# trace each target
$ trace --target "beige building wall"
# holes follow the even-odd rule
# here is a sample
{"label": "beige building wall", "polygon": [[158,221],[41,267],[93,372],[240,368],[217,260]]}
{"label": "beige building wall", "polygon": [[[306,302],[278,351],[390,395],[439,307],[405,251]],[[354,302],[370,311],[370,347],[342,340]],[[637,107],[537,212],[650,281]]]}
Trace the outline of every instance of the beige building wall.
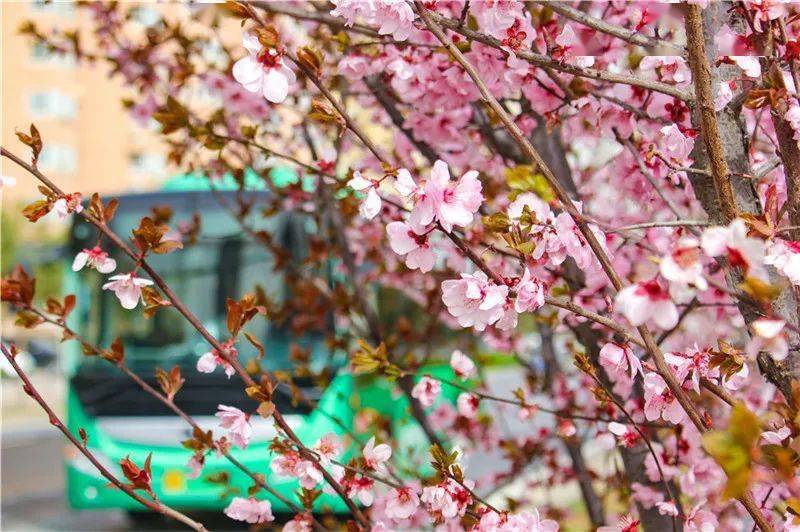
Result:
{"label": "beige building wall", "polygon": [[[88,28],[88,14],[69,3],[46,3],[39,1],[15,2],[3,1],[0,6],[2,21],[2,145],[28,158],[30,152],[15,136],[15,129],[27,132],[30,122],[35,123],[42,135],[44,147],[39,164],[40,169],[68,191],[111,193],[155,188],[169,173],[163,147],[156,139],[156,135],[133,122],[120,100],[128,94],[118,79],[110,79],[107,64],[78,65],[71,59],[50,54],[42,47],[34,47],[29,37],[19,35],[18,30],[24,21],[33,20],[43,30],[55,26],[62,28]],[[0,168],[3,175],[16,177],[17,185],[3,189],[4,208],[15,208],[21,202],[34,198],[38,193],[30,177],[4,159]]]}

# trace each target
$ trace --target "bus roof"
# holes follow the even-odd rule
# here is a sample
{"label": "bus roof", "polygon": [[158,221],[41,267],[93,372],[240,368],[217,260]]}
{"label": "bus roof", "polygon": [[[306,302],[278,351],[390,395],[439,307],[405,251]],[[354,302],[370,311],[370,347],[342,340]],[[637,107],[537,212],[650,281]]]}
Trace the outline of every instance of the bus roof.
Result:
{"label": "bus roof", "polygon": [[[198,171],[190,173],[177,175],[168,179],[160,189],[164,192],[199,191],[208,191],[212,190],[209,179],[202,173]],[[285,166],[275,166],[269,172],[269,176],[275,186],[280,188],[298,182],[298,175],[294,170]],[[247,168],[245,172],[244,184],[246,189],[253,190],[266,190],[267,186],[258,174],[254,170]],[[214,189],[222,191],[231,191],[238,190],[239,185],[230,172],[214,182]]]}

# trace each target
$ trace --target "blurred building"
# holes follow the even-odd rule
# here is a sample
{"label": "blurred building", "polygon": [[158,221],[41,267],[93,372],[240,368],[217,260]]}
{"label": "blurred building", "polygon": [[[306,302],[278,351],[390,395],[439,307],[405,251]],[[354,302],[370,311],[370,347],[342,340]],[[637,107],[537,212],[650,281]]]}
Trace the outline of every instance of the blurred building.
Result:
{"label": "blurred building", "polygon": [[[44,148],[39,161],[39,168],[67,191],[107,193],[155,188],[168,174],[164,149],[153,132],[144,129],[133,121],[121,103],[122,98],[130,95],[118,80],[109,78],[106,64],[79,65],[71,58],[51,53],[46,46],[34,45],[29,37],[20,35],[18,29],[26,20],[33,20],[43,31],[50,27],[87,29],[91,23],[86,13],[69,2],[0,2],[2,21],[2,145],[27,158],[30,151],[16,139],[15,130],[27,132],[30,123],[35,123],[43,138]],[[16,177],[17,185],[3,189],[3,204],[9,209],[38,195],[32,180],[13,164],[3,160],[0,169],[3,175]],[[136,10],[144,25],[153,15],[153,6],[144,3]]]}

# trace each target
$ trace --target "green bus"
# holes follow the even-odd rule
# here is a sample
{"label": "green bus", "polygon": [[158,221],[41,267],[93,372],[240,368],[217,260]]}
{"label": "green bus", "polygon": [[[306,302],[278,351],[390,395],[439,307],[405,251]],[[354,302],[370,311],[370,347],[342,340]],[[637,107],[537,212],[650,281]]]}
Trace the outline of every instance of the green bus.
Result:
{"label": "green bus", "polygon": [[[244,497],[253,480],[226,460],[210,452],[200,477],[189,479],[187,463],[192,453],[180,444],[191,436],[190,427],[106,360],[84,356],[78,342],[68,342],[66,360],[68,426],[75,434],[81,427],[88,435],[88,447],[113,471],[119,471],[118,462],[127,456],[140,465],[152,451],[153,488],[161,500],[173,507],[190,510],[217,510],[225,507],[236,490]],[[152,265],[213,335],[225,339],[226,297],[239,298],[259,283],[273,300],[290,297],[280,275],[270,275],[275,259],[264,247],[242,233],[240,225],[220,203],[235,198],[235,187],[229,182],[226,191],[208,189],[207,181],[192,175],[173,180],[159,192],[121,195],[112,228],[124,237],[154,205],[170,205],[174,221],[189,220],[194,212],[202,213],[202,228],[197,243],[177,252],[149,257]],[[106,346],[118,336],[125,344],[126,364],[156,388],[155,367],[168,370],[177,364],[186,380],[175,402],[219,438],[217,407],[220,403],[251,412],[256,406],[246,395],[238,377],[228,378],[220,367],[211,375],[196,371],[197,360],[210,346],[176,311],[165,307],[146,320],[140,310],[125,311],[111,292],[101,290],[102,276],[93,270],[74,273],[66,266],[66,291],[77,295],[78,306],[70,317],[70,325],[94,344]],[[348,371],[345,352],[328,349],[325,329],[295,337],[286,327],[258,318],[246,329],[263,343],[267,354],[260,364],[270,371],[291,369],[290,346],[295,342],[310,351],[312,370],[330,369],[334,376],[324,390],[305,380],[295,381],[317,406],[293,405],[287,387],[278,387],[274,401],[301,440],[309,446],[329,432],[342,436],[353,429],[355,411],[367,405],[389,420],[393,437],[400,447],[427,450],[428,445],[422,429],[410,418],[408,401],[396,392],[396,386],[378,378],[356,377]],[[119,490],[114,490],[79,452],[66,458],[67,500],[73,509],[119,508],[134,512],[144,510]],[[299,488],[295,481],[271,475],[269,441],[277,434],[271,421],[253,415],[253,439],[247,450],[233,449],[234,456],[250,470],[264,474],[268,483],[289,498]],[[308,251],[308,236],[316,231],[308,216],[286,212],[269,218],[253,217],[253,228],[268,230],[283,248],[300,258]],[[95,245],[98,232],[86,222],[77,219],[71,231],[69,261],[81,249]],[[342,514],[348,511],[340,498],[325,494],[317,500],[315,510]],[[257,353],[246,341],[238,343],[239,357],[244,363]],[[290,512],[282,502],[261,491],[256,497],[270,500],[275,513]],[[443,364],[426,369],[427,373],[450,375],[449,365]],[[124,272],[131,261],[117,253],[118,272]],[[329,263],[327,275],[332,283],[335,269]],[[247,192],[251,195],[267,197],[268,191]],[[218,480],[228,478],[227,487]],[[425,455],[417,464],[428,462]]]}

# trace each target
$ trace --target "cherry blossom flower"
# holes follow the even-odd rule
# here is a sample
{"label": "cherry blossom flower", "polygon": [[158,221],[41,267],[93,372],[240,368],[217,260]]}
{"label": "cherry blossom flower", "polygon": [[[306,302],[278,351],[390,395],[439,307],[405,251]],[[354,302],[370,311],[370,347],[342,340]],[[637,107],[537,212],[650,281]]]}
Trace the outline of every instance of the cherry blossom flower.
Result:
{"label": "cherry blossom flower", "polygon": [[248,446],[252,433],[252,428],[249,422],[249,416],[237,408],[219,404],[218,411],[215,415],[220,419],[220,427],[228,430],[228,436],[234,445],[244,449]]}
{"label": "cherry blossom flower", "polygon": [[142,287],[153,285],[153,281],[147,279],[136,277],[133,272],[125,274],[121,274],[110,277],[108,282],[102,286],[102,290],[109,290],[113,291],[120,302],[123,308],[130,310],[136,308],[141,298],[142,291]]}
{"label": "cherry blossom flower", "polygon": [[784,426],[779,429],[771,431],[766,431],[762,432],[761,436],[764,441],[768,444],[777,445],[781,445],[783,441],[791,435],[791,430],[788,426]]}
{"label": "cherry blossom flower", "polygon": [[204,458],[203,454],[193,454],[189,460],[187,464],[189,471],[186,475],[186,478],[193,479],[198,478],[201,474],[204,463]]}
{"label": "cherry blossom flower", "polygon": [[531,511],[523,511],[512,514],[499,514],[491,511],[484,514],[481,518],[477,526],[474,530],[478,532],[555,532],[559,530],[558,524],[552,520],[542,520],[537,508]]}
{"label": "cherry blossom flower", "polygon": [[686,137],[676,124],[662,127],[660,131],[663,137],[664,145],[669,156],[678,161],[684,161],[689,157],[694,145],[694,140]]}
{"label": "cherry blossom flower", "polygon": [[[455,226],[467,226],[472,220],[474,215],[478,210],[483,200],[481,182],[477,179],[478,171],[470,171],[466,173],[456,182],[450,181],[450,173],[446,163],[438,159],[433,166],[430,177],[421,188],[416,190],[416,202],[411,214],[410,220],[411,224],[417,227],[425,227],[435,220],[439,221],[444,229],[449,232]],[[408,178],[398,179],[398,184],[402,183],[403,192],[409,192]]]}
{"label": "cherry blossom flower", "polygon": [[638,432],[626,425],[616,422],[611,422],[608,426],[609,431],[617,437],[621,445],[626,448],[635,447],[639,442],[641,438]]}
{"label": "cherry blossom flower", "polygon": [[773,359],[777,361],[784,360],[788,354],[788,343],[784,329],[786,324],[783,320],[762,318],[754,321],[751,325],[752,332],[754,333],[746,347],[746,352],[751,358],[755,358],[759,352],[764,351],[768,352]]}
{"label": "cherry blossom flower", "polygon": [[233,77],[249,91],[253,93],[260,93],[269,101],[273,103],[281,103],[286,99],[290,85],[294,83],[296,79],[293,71],[285,65],[281,54],[274,48],[265,49],[253,33],[244,33],[243,38],[243,46],[250,53],[235,63],[232,70]]}
{"label": "cherry blossom flower", "polygon": [[392,454],[392,450],[390,446],[386,444],[381,444],[375,445],[375,438],[373,435],[364,447],[362,453],[365,462],[365,466],[371,469],[380,470],[384,467],[383,464],[388,461]]}
{"label": "cherry blossom flower", "polygon": [[713,257],[725,257],[731,266],[743,268],[748,276],[767,280],[767,275],[763,268],[762,263],[764,256],[764,242],[747,236],[747,228],[744,220],[737,218],[726,227],[717,226],[708,228],[703,232],[701,239],[701,247],[706,254]]}
{"label": "cherry blossom flower", "polygon": [[[229,379],[235,373],[235,369],[222,355],[216,348],[200,356],[196,366],[197,371],[204,373],[213,373],[217,366],[221,365]],[[228,355],[235,358],[239,352],[233,346],[233,342],[230,340],[223,345]]]}
{"label": "cherry blossom flower", "polygon": [[767,254],[764,258],[765,264],[772,265],[795,285],[800,285],[800,241],[787,241],[779,239],[773,239],[769,245]]}
{"label": "cherry blossom flower", "polygon": [[419,269],[421,273],[426,273],[432,270],[435,262],[435,255],[429,244],[429,231],[419,232],[406,223],[397,221],[389,223],[386,228],[389,236],[389,242],[391,247],[394,252],[400,255],[406,255],[405,263],[408,268],[413,269]]}
{"label": "cherry blossom flower", "polygon": [[674,424],[678,424],[684,420],[686,414],[682,407],[669,389],[666,383],[661,376],[654,372],[650,372],[646,374],[644,381],[645,405],[644,410],[647,421],[654,421],[660,419]]}
{"label": "cherry blossom flower", "polygon": [[701,290],[705,290],[708,286],[707,282],[703,274],[703,266],[699,259],[700,257],[700,243],[696,238],[690,237],[683,237],[678,242],[676,246],[672,251],[661,258],[660,267],[660,272],[664,278],[671,282],[682,286],[687,285],[692,285]]}
{"label": "cherry blossom flower", "polygon": [[294,516],[294,518],[285,524],[281,532],[312,532],[313,528],[313,524],[309,518],[309,516],[305,514],[299,514]]}
{"label": "cherry blossom flower", "polygon": [[60,197],[53,203],[53,212],[55,212],[59,220],[63,221],[70,213],[81,213],[83,210],[83,206],[81,202],[83,196],[79,193],[73,193],[71,194],[67,194]]}
{"label": "cherry blossom flower", "polygon": [[476,371],[475,365],[471,358],[466,355],[459,350],[454,350],[451,355],[450,364],[456,375],[458,377],[463,381],[468,379],[475,375]]}
{"label": "cherry blossom flower", "polygon": [[599,353],[599,362],[611,379],[615,381],[619,379],[633,379],[637,373],[644,375],[644,373],[641,362],[631,349],[627,344],[622,345],[614,343],[606,343],[601,349]]}
{"label": "cherry blossom flower", "polygon": [[489,281],[487,276],[481,271],[474,274],[461,274],[461,279],[455,280],[447,280],[442,283],[442,299],[448,310],[458,321],[463,328],[472,326],[480,332],[490,325],[498,321],[504,314],[504,306],[508,292],[508,287],[504,285],[497,285]]}
{"label": "cherry blossom flower", "polygon": [[719,524],[716,516],[713,512],[708,510],[704,502],[691,508],[687,514],[684,529],[687,532],[713,532],[718,530]]}
{"label": "cherry blossom flower", "polygon": [[252,524],[258,524],[273,521],[274,519],[270,502],[266,500],[259,501],[251,497],[249,498],[235,497],[225,509],[223,513],[232,519],[246,522]]}
{"label": "cherry blossom flower", "polygon": [[406,41],[414,27],[413,22],[415,18],[415,14],[409,5],[405,0],[377,0],[376,4],[375,21],[381,24],[378,31],[381,35],[391,34],[394,39],[398,41]]}
{"label": "cherry blossom flower", "polygon": [[91,267],[104,274],[110,273],[116,269],[116,261],[109,257],[108,253],[102,250],[98,245],[90,249],[86,248],[77,254],[73,262],[72,267],[72,271],[79,271],[88,264]]}
{"label": "cherry blossom flower", "polygon": [[640,521],[628,515],[624,515],[618,519],[617,523],[613,525],[602,526],[598,528],[596,532],[638,532]]}
{"label": "cherry blossom flower", "polygon": [[377,190],[380,182],[364,178],[359,171],[355,171],[352,178],[348,181],[347,185],[353,189],[366,194],[359,208],[360,215],[367,219],[372,219],[381,211],[382,202]]}
{"label": "cherry blossom flower", "polygon": [[297,479],[301,487],[308,489],[314,489],[324,478],[322,474],[312,461],[302,458],[298,452],[294,451],[289,451],[285,453],[275,456],[271,462],[270,467],[275,474],[279,476]]}
{"label": "cherry blossom flower", "polygon": [[320,463],[324,466],[330,466],[332,460],[336,458],[341,452],[341,445],[336,435],[332,433],[328,433],[317,441],[313,448],[314,451],[319,455]]}
{"label": "cherry blossom flower", "polygon": [[385,512],[387,516],[392,519],[399,520],[407,519],[413,515],[419,506],[420,502],[418,495],[414,490],[408,487],[403,487],[391,490],[387,498]]}
{"label": "cherry blossom flower", "polygon": [[478,408],[480,403],[480,399],[477,395],[467,392],[462,392],[457,399],[457,406],[459,414],[469,419],[473,419],[477,416]]}
{"label": "cherry blossom flower", "polygon": [[790,126],[793,131],[793,140],[800,140],[800,106],[796,102],[792,101],[788,109],[784,115],[784,119],[788,122]]}
{"label": "cherry blossom flower", "polygon": [[514,306],[515,310],[519,313],[528,312],[535,310],[543,306],[545,302],[545,288],[543,283],[537,279],[533,277],[528,268],[526,267],[523,275],[516,287],[517,295]]}
{"label": "cherry blossom flower", "polygon": [[618,309],[632,325],[638,326],[650,320],[663,329],[670,329],[677,324],[679,315],[676,307],[669,295],[655,279],[647,281],[635,283],[624,288],[617,294],[615,301]]}
{"label": "cherry blossom flower", "polygon": [[412,391],[412,396],[418,400],[422,406],[426,408],[432,406],[438,397],[441,391],[441,382],[426,375],[417,382]]}
{"label": "cherry blossom flower", "polygon": [[731,82],[721,82],[719,86],[717,94],[714,101],[714,106],[716,112],[722,111],[733,98],[733,94],[731,86]]}
{"label": "cherry blossom flower", "polygon": [[730,56],[730,58],[748,77],[755,78],[761,78],[761,68],[760,63],[757,57],[747,56]]}
{"label": "cherry blossom flower", "polygon": [[[425,504],[426,510],[434,516],[439,516],[443,519],[448,520],[462,517],[466,511],[467,507],[471,504],[473,499],[469,492],[463,487],[451,479],[448,478],[438,484],[424,487],[420,498],[421,502]],[[474,481],[465,478],[464,483],[471,490],[474,486]]]}
{"label": "cherry blossom flower", "polygon": [[366,21],[371,21],[374,15],[375,5],[374,0],[365,1],[363,0],[331,0],[335,7],[330,13],[331,15],[344,18],[346,20],[345,25],[351,27],[360,16]]}

